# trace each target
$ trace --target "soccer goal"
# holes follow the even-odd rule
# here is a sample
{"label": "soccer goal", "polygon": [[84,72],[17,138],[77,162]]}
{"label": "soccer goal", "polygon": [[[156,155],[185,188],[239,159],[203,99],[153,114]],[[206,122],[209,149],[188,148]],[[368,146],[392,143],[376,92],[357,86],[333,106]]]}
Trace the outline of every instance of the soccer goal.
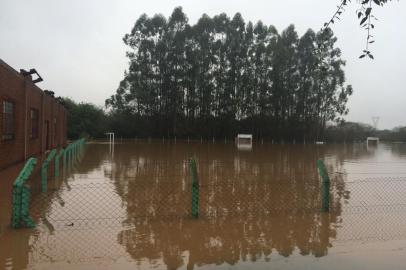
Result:
{"label": "soccer goal", "polygon": [[236,143],[237,147],[247,147],[251,148],[252,146],[252,142],[253,138],[252,134],[238,134],[236,138]]}

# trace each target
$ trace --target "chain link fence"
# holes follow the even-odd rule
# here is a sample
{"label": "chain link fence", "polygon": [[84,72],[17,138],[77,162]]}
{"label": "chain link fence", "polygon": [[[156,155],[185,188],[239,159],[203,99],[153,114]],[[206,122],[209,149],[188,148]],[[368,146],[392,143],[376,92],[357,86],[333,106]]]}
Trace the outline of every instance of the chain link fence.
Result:
{"label": "chain link fence", "polygon": [[[213,163],[209,166],[202,166],[203,162],[196,162],[198,190],[197,198],[188,161],[174,165],[175,169],[169,174],[157,169],[153,174],[136,171],[126,175],[106,164],[102,172],[80,173],[80,163],[72,163],[72,167],[61,171],[60,176],[49,179],[47,189],[43,191],[38,177],[29,182],[31,193],[30,214],[37,226],[38,233],[34,234],[30,240],[33,260],[42,262],[47,260],[78,262],[99,258],[116,260],[120,258],[153,264],[162,258],[171,269],[182,265],[181,253],[188,252],[190,264],[204,264],[237,263],[240,259],[248,260],[267,259],[275,252],[286,257],[297,251],[303,255],[312,254],[317,257],[326,255],[333,245],[406,238],[406,175],[393,177],[375,172],[370,175],[358,173],[334,172],[330,174],[329,197],[329,212],[323,212],[322,193],[322,182],[318,175],[304,175],[296,174],[289,177],[265,177],[243,168],[235,174],[221,170],[222,164]],[[198,216],[193,214],[197,204]],[[53,175],[51,166],[48,174]]]}
{"label": "chain link fence", "polygon": [[[207,219],[241,216],[267,216],[312,214],[322,212],[322,183],[317,177],[310,179],[258,179],[241,176],[235,180],[228,178],[228,180],[214,179],[199,175],[197,192],[193,184],[192,178],[185,162],[185,169],[177,175],[160,175],[149,178],[145,177],[121,178],[90,178],[80,179],[72,177],[53,181],[46,192],[38,192],[32,199],[30,211],[32,217],[37,220],[41,220],[50,227],[56,227],[117,226],[130,226],[139,219],[155,219],[190,218],[197,217],[192,211],[198,211],[198,218]],[[329,190],[329,213],[335,216],[382,212],[394,209],[401,211],[406,208],[406,177],[381,177],[347,180],[340,174],[332,175]]]}
{"label": "chain link fence", "polygon": [[[64,149],[60,149],[58,154],[57,149],[52,149],[43,159],[40,167],[35,168],[38,162],[37,158],[29,158],[14,182],[12,190],[12,196],[11,227],[16,228],[34,228],[36,223],[33,217],[37,219],[41,217],[46,220],[44,212],[46,208],[42,205],[51,201],[47,199],[48,188],[49,184],[53,186],[53,190],[58,190],[58,183],[61,157],[63,157],[63,171],[65,176],[68,170],[72,169],[75,164],[81,158],[84,143],[84,139],[80,139],[70,144]],[[35,213],[36,215],[32,216],[32,210],[38,210],[41,214]],[[42,201],[41,205],[35,205],[34,201]],[[53,167],[51,165],[53,160]]]}

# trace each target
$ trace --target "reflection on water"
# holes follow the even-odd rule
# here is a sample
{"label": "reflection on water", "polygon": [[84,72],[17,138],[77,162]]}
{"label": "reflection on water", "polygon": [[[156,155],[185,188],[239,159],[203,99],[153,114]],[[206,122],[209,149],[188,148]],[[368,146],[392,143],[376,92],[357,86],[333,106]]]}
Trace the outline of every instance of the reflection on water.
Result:
{"label": "reflection on water", "polygon": [[[113,157],[108,144],[88,144],[82,159],[71,171],[65,171],[60,178],[49,183],[50,191],[46,194],[34,193],[37,179],[31,183],[34,194],[32,201],[32,214],[38,225],[35,230],[10,230],[4,226],[9,211],[0,212],[1,222],[0,241],[12,243],[11,247],[0,246],[0,265],[14,269],[66,265],[84,269],[106,267],[156,267],[166,269],[205,267],[224,265],[242,266],[245,262],[277,262],[279,256],[294,261],[297,256],[325,257],[338,246],[353,241],[403,239],[406,235],[406,200],[402,196],[406,190],[406,148],[402,145],[383,145],[373,148],[360,144],[340,145],[254,145],[252,151],[239,151],[233,144],[189,143],[166,144],[149,142],[128,142],[116,144]],[[333,182],[331,188],[331,212],[321,214],[320,209],[320,185],[315,163],[319,157],[325,160]],[[187,160],[194,156],[198,164],[200,187],[200,216],[197,221],[190,218],[191,187]],[[11,197],[5,193],[0,200],[5,204]],[[262,265],[253,263],[250,268]]]}

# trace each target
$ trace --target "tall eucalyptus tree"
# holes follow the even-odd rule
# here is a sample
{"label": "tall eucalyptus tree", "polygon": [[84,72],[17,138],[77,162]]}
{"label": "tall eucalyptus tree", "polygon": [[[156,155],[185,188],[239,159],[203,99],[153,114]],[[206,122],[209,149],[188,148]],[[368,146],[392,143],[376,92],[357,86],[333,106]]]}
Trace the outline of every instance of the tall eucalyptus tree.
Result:
{"label": "tall eucalyptus tree", "polygon": [[292,24],[279,34],[275,27],[265,25],[260,21],[256,23],[245,22],[240,13],[235,14],[231,19],[224,13],[211,17],[205,14],[193,25],[189,25],[187,16],[183,13],[182,8],[177,7],[168,19],[161,15],[150,17],[144,14],[135,23],[130,33],[125,35],[123,40],[128,47],[129,66],[116,92],[105,102],[116,121],[117,132],[131,136],[148,136],[213,137],[233,136],[238,132],[249,132],[258,137],[285,140],[308,140],[322,137],[327,122],[338,120],[349,111],[346,106],[348,98],[352,93],[352,86],[346,86],[343,68],[345,63],[341,58],[341,52],[335,45],[336,39],[329,28],[317,33],[310,29],[300,38]]}

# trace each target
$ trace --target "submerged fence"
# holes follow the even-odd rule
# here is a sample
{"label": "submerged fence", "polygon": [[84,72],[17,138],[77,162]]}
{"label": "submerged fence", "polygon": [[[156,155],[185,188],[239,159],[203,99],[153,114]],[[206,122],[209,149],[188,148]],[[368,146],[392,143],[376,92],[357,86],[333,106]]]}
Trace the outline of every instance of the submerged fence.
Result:
{"label": "submerged fence", "polygon": [[315,175],[313,179],[256,179],[252,175],[243,179],[218,179],[206,176],[204,171],[199,171],[198,162],[192,159],[185,163],[181,172],[177,175],[170,175],[134,177],[124,176],[122,172],[103,178],[77,175],[60,183],[58,188],[44,193],[35,200],[30,214],[35,217],[41,217],[45,225],[50,228],[61,227],[65,228],[102,225],[101,226],[111,225],[128,226],[144,219],[164,219],[181,218],[206,219],[234,217],[265,216],[273,217],[310,215],[315,216],[326,214],[333,220],[337,220],[340,215],[356,213],[375,212],[383,208],[406,208],[406,199],[401,195],[406,189],[406,177],[369,179],[346,181],[339,175],[329,175],[323,161],[316,161],[320,176]]}
{"label": "submerged fence", "polygon": [[[148,171],[143,171],[143,166],[138,167],[134,164],[145,160],[131,159],[125,171],[119,159],[113,164],[107,162],[92,166],[92,170],[84,169],[86,157],[76,169],[75,173],[49,182],[45,192],[39,187],[36,196],[30,196],[28,215],[33,222],[41,225],[41,233],[30,242],[30,247],[34,246],[36,258],[42,260],[58,259],[74,261],[84,258],[118,257],[129,256],[142,259],[150,256],[144,251],[152,251],[150,257],[156,260],[156,254],[165,254],[166,261],[177,261],[166,259],[183,252],[173,252],[173,247],[189,251],[199,264],[211,259],[223,259],[228,262],[240,259],[238,255],[247,252],[259,258],[273,249],[286,256],[300,249],[300,254],[311,254],[317,257],[326,255],[333,244],[339,245],[354,241],[385,240],[406,238],[406,174],[393,177],[378,171],[367,174],[365,170],[358,173],[334,172],[328,162],[317,161],[312,175],[296,177],[259,175],[255,169],[245,170],[243,164],[235,165],[226,173],[222,164],[195,159],[151,165]],[[54,162],[62,158],[67,167],[80,157],[71,146],[55,154]],[[20,217],[16,219],[21,226],[27,226]],[[199,255],[204,251],[211,255],[206,258]],[[89,158],[87,162],[94,162]]]}
{"label": "submerged fence", "polygon": [[30,191],[29,187],[26,183],[34,168],[37,162],[35,158],[28,159],[28,160],[13,184],[12,197],[12,210],[11,225],[13,228],[28,227],[34,227],[35,223],[29,214],[30,196]]}
{"label": "submerged fence", "polygon": [[[64,170],[66,166],[73,163],[77,159],[83,148],[85,141],[83,138],[68,145],[65,149],[61,149],[58,154],[56,149],[51,150],[46,157],[43,162],[40,169],[40,186],[34,180],[30,179],[37,163],[37,158],[29,158],[14,182],[12,192],[12,203],[11,226],[14,228],[31,228],[36,226],[35,217],[33,218],[32,213],[33,207],[32,202],[38,198],[33,198],[32,193],[41,193],[46,194],[48,190],[48,182],[50,179],[58,176],[60,167],[59,160],[63,154],[64,156]],[[54,177],[49,177],[49,171],[52,160],[54,160]],[[34,191],[38,191],[38,186],[40,191],[36,192]]]}
{"label": "submerged fence", "polygon": [[[178,175],[163,175],[125,176],[119,171],[114,175],[93,178],[86,175],[72,175],[71,178],[65,177],[51,188],[41,183],[38,195],[33,197],[29,203],[29,214],[35,222],[40,221],[51,230],[57,227],[70,228],[99,225],[104,226],[129,226],[141,220],[183,218],[202,219],[246,217],[259,216],[279,218],[283,216],[314,216],[327,215],[333,220],[338,220],[342,214],[351,214],[375,213],[389,209],[406,210],[406,199],[403,195],[406,190],[406,177],[383,177],[345,180],[340,173],[328,172],[322,160],[316,163],[319,174],[310,179],[286,179],[258,178],[254,175],[248,175],[239,179],[219,175],[209,176],[206,171],[199,167],[199,161],[191,159],[178,168],[182,168]],[[81,145],[84,141],[77,141],[58,153],[53,154],[55,165],[61,157],[68,168],[79,156]],[[49,169],[50,157],[49,162],[41,167]],[[29,226],[23,222],[13,222]],[[27,189],[33,193],[32,186]]]}

